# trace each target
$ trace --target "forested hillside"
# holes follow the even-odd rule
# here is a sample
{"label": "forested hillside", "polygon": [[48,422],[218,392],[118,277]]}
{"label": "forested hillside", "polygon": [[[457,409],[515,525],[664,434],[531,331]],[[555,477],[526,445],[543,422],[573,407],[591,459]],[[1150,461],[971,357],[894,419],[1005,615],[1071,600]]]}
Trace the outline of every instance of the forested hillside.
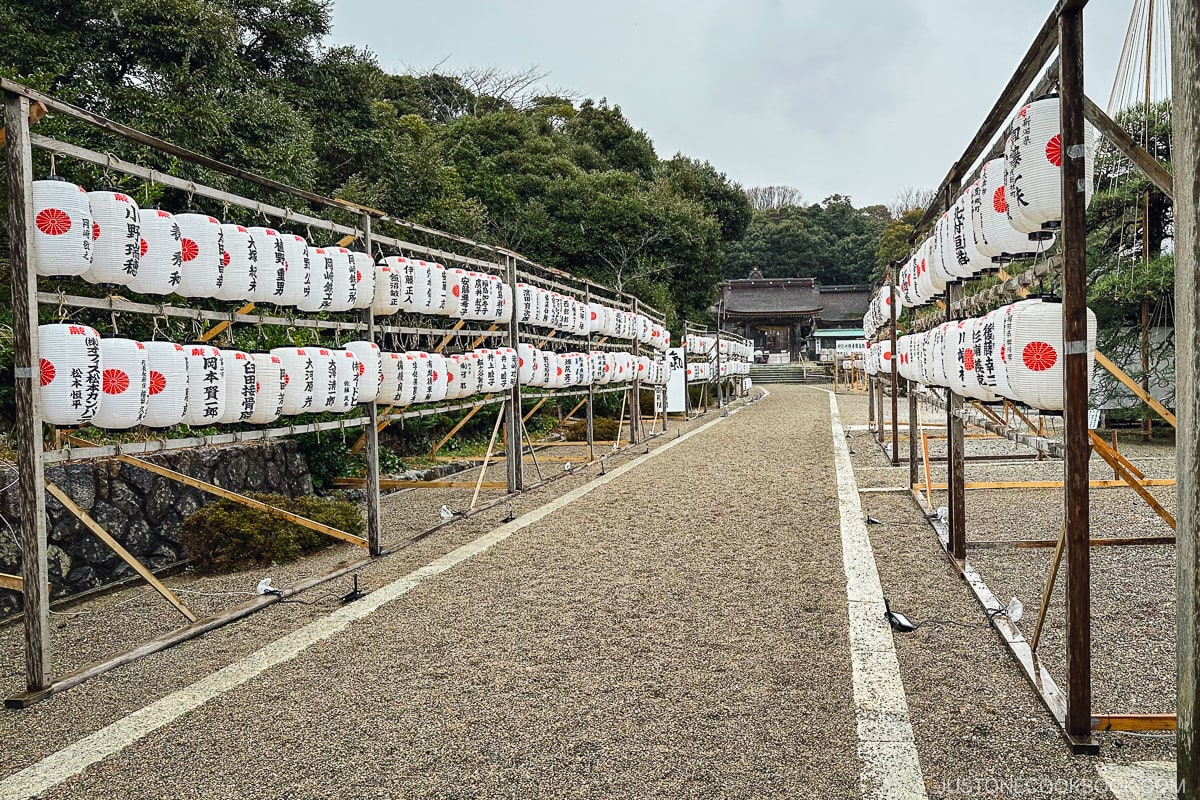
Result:
{"label": "forested hillside", "polygon": [[[214,157],[303,188],[369,205],[426,224],[512,248],[536,260],[633,291],[668,312],[693,315],[707,307],[726,260],[726,248],[746,233],[752,210],[744,191],[712,165],[682,155],[661,159],[648,136],[607,101],[538,95],[536,78],[483,69],[467,75],[392,75],[383,70],[372,53],[351,47],[322,45],[332,25],[330,0],[264,0],[250,4],[224,0],[14,0],[0,5],[0,74]],[[70,139],[90,136],[57,128],[51,119],[44,131]],[[174,166],[142,153],[147,163],[167,170]]]}

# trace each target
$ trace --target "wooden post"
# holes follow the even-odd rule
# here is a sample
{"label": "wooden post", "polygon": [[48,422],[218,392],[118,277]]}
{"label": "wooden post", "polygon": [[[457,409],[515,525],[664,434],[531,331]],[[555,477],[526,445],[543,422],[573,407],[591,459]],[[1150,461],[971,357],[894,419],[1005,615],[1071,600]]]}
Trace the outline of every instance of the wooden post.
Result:
{"label": "wooden post", "polygon": [[874,432],[876,428],[876,404],[874,394],[874,382],[868,379],[866,387],[868,403],[868,432]]}
{"label": "wooden post", "polygon": [[37,289],[33,253],[32,164],[29,133],[29,100],[16,94],[5,93],[6,152],[10,269],[13,317],[15,419],[13,435],[17,456],[25,653],[26,685],[29,693],[39,693],[49,686],[50,651],[47,540],[40,391],[37,382],[39,358]]}
{"label": "wooden post", "polygon": [[898,425],[898,391],[899,387],[896,325],[897,321],[896,294],[896,271],[894,266],[889,271],[890,324],[891,368],[890,374],[891,386],[891,431],[892,435],[891,458],[891,465],[896,466],[900,464],[898,449],[899,440]]}
{"label": "wooden post", "polygon": [[[373,399],[364,405],[368,420],[365,432],[365,483],[364,488],[367,514],[366,533],[369,555],[374,556],[382,555],[380,508],[379,432],[377,403]],[[372,262],[369,268],[373,268],[373,255],[371,225],[371,218],[367,213],[363,213],[361,219],[362,237],[365,251]],[[369,306],[363,311],[363,320],[366,325],[366,341],[375,342],[375,323],[373,307]]]}
{"label": "wooden post", "polygon": [[[508,490],[513,493],[524,489],[521,406],[521,387],[518,368],[518,374],[515,378],[504,407],[506,461]],[[508,322],[508,346],[519,353],[519,317],[515,301]],[[517,271],[515,258],[510,255],[506,257],[506,279],[510,287],[514,298],[519,297],[517,286]]]}
{"label": "wooden post", "polygon": [[1083,14],[1081,4],[1062,10],[1059,21],[1062,160],[1062,226],[1060,244],[1063,256],[1062,281],[1063,295],[1065,488],[1067,631],[1067,706],[1065,730],[1074,751],[1094,751],[1097,747],[1091,733],[1090,549],[1089,536],[1089,467],[1088,391],[1086,230],[1084,181],[1085,175],[1083,95]]}
{"label": "wooden post", "polygon": [[[594,380],[587,385],[586,410],[586,438],[588,450],[588,462],[595,461],[594,444]],[[589,330],[587,334],[588,348],[588,357],[591,358],[593,342],[593,336],[589,323]],[[591,300],[590,286],[585,288],[585,301],[590,304]],[[686,391],[686,374],[685,376],[685,393]],[[588,313],[590,321],[590,309]],[[617,433],[619,439],[619,429]]]}
{"label": "wooden post", "polygon": [[[958,413],[962,406],[962,398],[951,389],[947,387],[947,471],[950,551],[953,557],[961,563],[966,559],[966,527],[964,422]],[[947,285],[947,321],[956,319],[955,304],[962,300],[963,287],[961,281],[954,281]]]}
{"label": "wooden post", "polygon": [[1200,8],[1191,0],[1174,0],[1171,4],[1173,90],[1172,133],[1175,191],[1175,297],[1177,412],[1182,424],[1177,427],[1176,449],[1177,495],[1177,774],[1180,798],[1200,799],[1200,664],[1197,644],[1200,633],[1200,551],[1197,546],[1197,529],[1200,525],[1200,492],[1196,483],[1200,472],[1200,390],[1195,337],[1200,328],[1200,171],[1197,163],[1200,158]]}
{"label": "wooden post", "polygon": [[[630,399],[629,428],[630,432],[629,440],[631,444],[637,444],[639,440],[640,418],[640,381],[636,367],[629,391]],[[636,335],[632,342],[632,355],[636,358],[639,354],[639,342]],[[634,314],[638,314],[638,303],[636,298],[631,298],[631,310]]]}

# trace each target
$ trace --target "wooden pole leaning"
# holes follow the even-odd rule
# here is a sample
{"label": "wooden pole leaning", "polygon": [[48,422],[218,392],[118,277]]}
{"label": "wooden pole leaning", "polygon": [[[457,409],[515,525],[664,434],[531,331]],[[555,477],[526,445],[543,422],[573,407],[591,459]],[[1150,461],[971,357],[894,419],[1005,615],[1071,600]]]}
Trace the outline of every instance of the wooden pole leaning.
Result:
{"label": "wooden pole leaning", "polygon": [[15,409],[14,442],[17,452],[23,615],[24,624],[26,689],[30,693],[38,693],[50,686],[50,650],[47,536],[40,392],[37,382],[39,360],[37,282],[33,254],[32,158],[29,131],[30,102],[27,98],[5,91],[5,107],[8,219],[13,326]]}
{"label": "wooden pole leaning", "polygon": [[366,539],[323,524],[294,513],[170,469],[155,463],[124,455],[118,455],[116,460],[170,479],[205,492],[287,520],[293,523],[346,542],[365,547],[369,545]]}
{"label": "wooden pole leaning", "polygon": [[1058,22],[1060,63],[1060,106],[1063,153],[1061,176],[1062,220],[1060,243],[1063,255],[1062,284],[1063,293],[1065,490],[1067,629],[1067,708],[1064,730],[1074,752],[1094,752],[1099,749],[1091,730],[1091,682],[1089,461],[1091,452],[1088,424],[1088,380],[1086,226],[1084,125],[1083,22],[1082,4],[1062,10]]}
{"label": "wooden pole leaning", "polygon": [[[485,478],[501,423],[509,413],[508,404],[504,403],[498,413],[483,462],[480,468],[480,472],[468,510],[474,509]],[[507,445],[510,449],[515,439],[519,449],[520,438],[516,436],[511,436]],[[506,482],[506,487],[512,492],[511,484]]]}
{"label": "wooden pole leaning", "polygon": [[68,495],[54,483],[46,481],[46,490],[114,552],[155,590],[173,606],[191,623],[195,622],[199,619],[184,603],[132,554],[126,549]]}

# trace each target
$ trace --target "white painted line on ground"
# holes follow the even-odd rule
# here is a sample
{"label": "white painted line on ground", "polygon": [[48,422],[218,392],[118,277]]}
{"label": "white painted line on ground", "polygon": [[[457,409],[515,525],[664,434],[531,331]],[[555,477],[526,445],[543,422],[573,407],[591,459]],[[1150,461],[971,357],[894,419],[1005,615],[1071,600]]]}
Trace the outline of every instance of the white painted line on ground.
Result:
{"label": "white painted line on ground", "polygon": [[[0,799],[21,800],[39,795],[61,784],[89,767],[196,709],[205,703],[247,682],[271,668],[294,658],[310,647],[328,638],[406,594],[423,582],[437,576],[504,541],[521,530],[540,521],[549,515],[722,421],[723,417],[717,418],[576,488],[535,510],[527,513],[452,551],[364,597],[269,644],[189,686],[150,704],[0,781]],[[743,405],[730,409],[730,417],[747,406]]]}
{"label": "white painted line on ground", "polygon": [[1173,800],[1177,797],[1176,784],[1176,763],[1172,761],[1144,761],[1131,764],[1097,763],[1096,770],[1105,785],[1117,800]]}
{"label": "white painted line on ground", "polygon": [[847,589],[852,675],[857,723],[861,797],[865,800],[924,800],[927,796],[890,629],[885,622],[882,589],[864,520],[849,450],[841,424],[836,395],[829,395],[844,567]]}

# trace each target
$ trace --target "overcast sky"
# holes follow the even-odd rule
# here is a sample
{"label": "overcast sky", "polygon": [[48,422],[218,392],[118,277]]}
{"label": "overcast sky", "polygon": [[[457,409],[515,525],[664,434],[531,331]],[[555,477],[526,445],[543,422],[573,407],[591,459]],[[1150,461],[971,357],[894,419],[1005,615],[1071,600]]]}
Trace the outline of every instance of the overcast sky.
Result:
{"label": "overcast sky", "polygon": [[[710,162],[742,185],[791,184],[813,203],[835,192],[850,195],[857,205],[889,202],[903,186],[935,187],[977,129],[1054,4],[1054,0],[1009,0],[1004,4],[974,0],[568,0],[394,0],[335,0],[333,43],[368,46],[390,72],[428,68],[444,60],[447,71],[468,66],[494,66],[517,71],[536,65],[550,72],[546,83],[619,105],[635,126],[646,130],[661,158],[678,152]],[[1131,7],[1130,0],[1094,0],[1085,11],[1085,91],[1103,108],[1107,103]]]}

